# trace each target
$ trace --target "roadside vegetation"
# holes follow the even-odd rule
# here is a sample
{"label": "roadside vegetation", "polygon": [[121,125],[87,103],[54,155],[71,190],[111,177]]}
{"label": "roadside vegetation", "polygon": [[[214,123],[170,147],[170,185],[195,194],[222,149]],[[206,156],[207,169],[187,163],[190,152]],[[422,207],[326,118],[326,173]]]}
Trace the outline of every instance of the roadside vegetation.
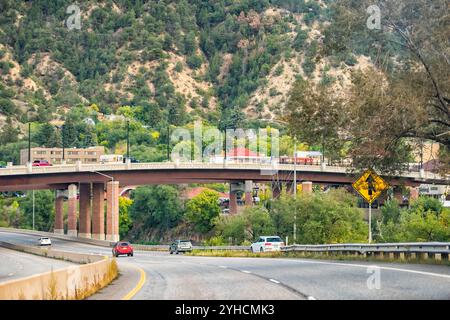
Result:
{"label": "roadside vegetation", "polygon": [[[167,185],[140,187],[133,191],[131,199],[120,197],[120,237],[138,244],[164,244],[176,238],[191,239],[198,243],[215,246],[226,245],[249,245],[261,235],[278,235],[290,243],[294,243],[293,226],[296,222],[296,244],[307,244],[367,243],[368,225],[364,218],[364,210],[357,207],[357,197],[343,189],[331,190],[325,193],[317,191],[310,195],[299,194],[296,199],[290,195],[284,194],[277,200],[266,199],[261,205],[245,208],[239,215],[222,215],[218,202],[218,195],[216,191],[206,190],[190,200],[182,200],[180,187]],[[409,242],[450,241],[450,209],[444,208],[438,199],[421,197],[406,207],[401,207],[395,199],[388,200],[377,215],[373,216],[372,226],[373,240],[379,243],[398,242]],[[21,198],[0,198],[0,226],[32,229],[32,216],[31,195]],[[54,220],[53,192],[48,191],[36,191],[35,196],[35,226],[37,230],[52,231]]]}

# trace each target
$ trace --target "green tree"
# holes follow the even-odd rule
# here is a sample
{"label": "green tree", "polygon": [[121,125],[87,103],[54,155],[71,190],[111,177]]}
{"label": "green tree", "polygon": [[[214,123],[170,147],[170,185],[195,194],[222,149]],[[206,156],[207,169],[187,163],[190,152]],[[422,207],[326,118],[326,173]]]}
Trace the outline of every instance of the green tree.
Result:
{"label": "green tree", "polygon": [[183,209],[181,201],[179,199],[179,192],[176,187],[168,185],[160,185],[156,186],[152,186],[138,187],[132,194],[133,203],[130,208],[130,215],[133,222],[133,236],[136,238],[143,237],[152,229],[168,230],[176,225],[181,219],[183,215]]}
{"label": "green tree", "polygon": [[209,190],[205,190],[186,203],[186,214],[185,216],[187,221],[193,224],[195,229],[200,232],[205,233],[209,232],[214,226],[215,222],[215,218],[219,216],[220,212],[220,208],[218,200],[220,195],[217,192]]}
{"label": "green tree", "polygon": [[22,212],[19,207],[19,203],[15,200],[9,203],[5,200],[0,200],[0,226],[4,227],[8,227],[19,228],[23,227],[24,222],[24,218]]}
{"label": "green tree", "polygon": [[132,200],[125,197],[119,197],[119,228],[120,238],[122,239],[126,237],[128,233],[132,226],[132,221],[130,215],[130,208],[133,202]]}
{"label": "green tree", "polygon": [[[55,197],[54,192],[49,190],[40,190],[34,191],[35,229],[37,230],[49,232],[52,231],[54,223],[55,215],[55,209],[54,205]],[[27,228],[31,228],[33,224],[33,198],[32,196],[33,192],[29,191],[26,196],[20,200],[20,208],[23,214],[25,220],[23,225]]]}

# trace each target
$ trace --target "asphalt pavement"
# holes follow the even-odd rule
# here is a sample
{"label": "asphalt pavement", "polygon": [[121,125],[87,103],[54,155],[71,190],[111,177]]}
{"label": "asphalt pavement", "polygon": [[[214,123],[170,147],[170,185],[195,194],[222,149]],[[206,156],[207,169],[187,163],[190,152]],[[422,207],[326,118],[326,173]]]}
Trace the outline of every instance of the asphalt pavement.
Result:
{"label": "asphalt pavement", "polygon": [[[256,300],[279,299],[355,299],[359,300],[370,299],[450,299],[450,267],[443,265],[434,265],[373,262],[353,262],[307,259],[241,258],[201,257],[178,255],[171,255],[167,252],[151,252],[135,251],[134,257],[121,257],[117,258],[121,275],[118,279],[90,299],[123,299],[133,288],[136,294],[131,299],[173,299],[177,300],[192,299]],[[60,250],[104,254],[111,254],[111,249],[85,244],[52,239],[53,247]],[[0,240],[25,244],[34,243],[36,236],[0,232]],[[139,281],[143,282],[142,287],[137,287]]]}

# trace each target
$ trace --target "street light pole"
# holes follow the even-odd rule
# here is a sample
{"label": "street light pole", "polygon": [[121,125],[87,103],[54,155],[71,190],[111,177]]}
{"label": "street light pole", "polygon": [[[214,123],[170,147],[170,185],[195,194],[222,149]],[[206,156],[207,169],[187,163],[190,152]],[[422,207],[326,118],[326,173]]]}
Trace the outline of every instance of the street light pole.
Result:
{"label": "street light pole", "polygon": [[28,122],[28,163],[32,162],[31,161],[31,122]]}
{"label": "street light pole", "polygon": [[130,149],[129,134],[130,127],[129,124],[129,120],[127,120],[127,161],[129,161],[130,157]]}
{"label": "street light pole", "polygon": [[35,192],[36,191],[32,190],[32,214],[33,216],[32,229],[35,230]]}
{"label": "street light pole", "polygon": [[297,145],[296,138],[294,138],[294,211],[294,216],[293,235],[293,240],[295,245],[296,243],[296,232],[297,226],[296,226],[297,206],[297,201],[296,203],[297,197],[297,150]]}
{"label": "street light pole", "polygon": [[168,125],[167,130],[167,159],[169,163],[170,161],[170,125]]}
{"label": "street light pole", "polygon": [[[112,176],[107,175],[97,171],[92,171],[90,172],[95,173],[105,177],[109,179],[111,179],[111,183],[114,184],[114,177]],[[114,210],[114,195],[115,197],[114,190],[114,185],[112,185],[112,190],[111,198],[113,199],[111,203],[111,211],[113,214]],[[115,219],[112,219],[112,224],[111,224],[113,232],[114,235],[115,225]]]}
{"label": "street light pole", "polygon": [[62,165],[65,161],[65,125],[63,124],[61,128],[62,132]]}

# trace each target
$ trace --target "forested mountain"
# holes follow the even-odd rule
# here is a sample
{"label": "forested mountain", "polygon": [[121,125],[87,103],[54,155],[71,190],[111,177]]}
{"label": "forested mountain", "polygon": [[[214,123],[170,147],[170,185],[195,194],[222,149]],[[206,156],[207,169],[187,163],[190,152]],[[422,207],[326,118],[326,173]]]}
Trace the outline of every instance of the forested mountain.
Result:
{"label": "forested mountain", "polygon": [[241,125],[247,118],[270,119],[277,116],[286,102],[291,85],[299,77],[310,78],[329,83],[348,80],[344,70],[360,61],[365,64],[369,59],[348,53],[325,60],[316,57],[323,37],[321,31],[331,15],[326,1],[286,0],[144,1],[86,1],[79,4],[81,28],[68,29],[69,18],[75,11],[66,11],[73,1],[33,1],[5,0],[0,2],[0,52],[1,96],[0,107],[3,123],[7,117],[25,123],[27,110],[34,121],[45,122],[60,117],[67,109],[79,104],[96,104],[104,115],[114,113],[118,107],[126,105],[141,107],[135,116],[146,125],[155,126],[165,123],[181,125],[199,117],[214,123],[220,122],[223,127]]}
{"label": "forested mountain", "polygon": [[[163,136],[167,126],[185,126],[198,119],[219,128],[254,127],[283,120],[292,124],[289,129],[310,146],[328,143],[329,157],[351,156],[356,161],[361,149],[370,153],[360,165],[369,166],[388,159],[388,165],[408,162],[411,147],[403,147],[405,141],[433,140],[443,144],[446,160],[450,143],[449,104],[450,98],[449,19],[448,2],[441,0],[396,1],[378,0],[374,9],[372,1],[340,0],[162,0],[154,1],[126,0],[84,1],[76,5],[68,0],[34,1],[2,0],[0,7],[0,144],[19,143],[26,133],[26,123],[30,121],[42,134],[33,138],[33,142],[59,145],[61,137],[41,125],[66,122],[73,134],[66,145],[85,146],[100,143],[112,149],[123,137],[108,124],[101,123],[104,115],[121,115],[132,119],[136,130],[152,128],[156,137]],[[317,101],[299,99],[298,90],[320,92]],[[142,144],[146,135],[143,131],[135,135],[135,144]],[[91,116],[96,125],[94,129],[82,121]],[[369,27],[378,18],[380,27]],[[10,159],[9,152],[0,152]]]}

